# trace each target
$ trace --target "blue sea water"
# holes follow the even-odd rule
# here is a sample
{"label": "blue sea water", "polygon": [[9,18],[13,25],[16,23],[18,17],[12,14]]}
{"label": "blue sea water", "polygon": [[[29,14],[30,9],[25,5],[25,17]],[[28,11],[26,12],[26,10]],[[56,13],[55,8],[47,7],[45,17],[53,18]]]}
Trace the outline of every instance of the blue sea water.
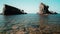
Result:
{"label": "blue sea water", "polygon": [[46,26],[44,25],[51,27],[49,28],[54,28],[54,27],[59,30],[60,30],[60,14],[55,14],[45,15],[33,14],[22,14],[20,15],[10,15],[8,16],[0,15],[0,29],[1,31],[5,29],[11,29],[12,27],[12,26],[16,25],[16,27],[28,27],[33,26],[31,27],[38,28],[40,26]]}

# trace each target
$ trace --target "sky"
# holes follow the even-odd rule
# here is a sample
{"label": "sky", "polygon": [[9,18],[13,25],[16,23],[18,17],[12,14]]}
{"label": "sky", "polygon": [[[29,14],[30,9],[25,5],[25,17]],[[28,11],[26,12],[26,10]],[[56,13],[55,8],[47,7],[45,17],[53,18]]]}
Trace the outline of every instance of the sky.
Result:
{"label": "sky", "polygon": [[60,0],[0,0],[0,13],[4,12],[3,11],[4,4],[10,5],[20,9],[23,10],[28,13],[37,13],[39,10],[39,6],[41,2],[49,6],[49,10],[52,11],[59,13],[60,13]]}

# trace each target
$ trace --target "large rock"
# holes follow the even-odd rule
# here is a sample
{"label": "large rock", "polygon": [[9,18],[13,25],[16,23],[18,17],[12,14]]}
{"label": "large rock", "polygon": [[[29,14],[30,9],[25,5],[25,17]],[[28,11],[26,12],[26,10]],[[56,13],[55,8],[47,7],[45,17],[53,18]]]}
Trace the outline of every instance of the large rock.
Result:
{"label": "large rock", "polygon": [[25,10],[21,10],[17,8],[10,6],[5,4],[4,11],[3,10],[5,16],[6,15],[12,15],[23,14],[27,14],[23,11]]}
{"label": "large rock", "polygon": [[39,8],[41,9],[39,10],[40,14],[58,14],[56,12],[52,12],[48,10],[49,6],[42,3],[41,3]]}

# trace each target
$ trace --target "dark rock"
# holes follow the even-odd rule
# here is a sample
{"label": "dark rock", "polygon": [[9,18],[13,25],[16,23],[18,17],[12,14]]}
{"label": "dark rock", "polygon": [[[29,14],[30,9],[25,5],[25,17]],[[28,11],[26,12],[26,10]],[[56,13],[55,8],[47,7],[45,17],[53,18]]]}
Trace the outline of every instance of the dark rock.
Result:
{"label": "dark rock", "polygon": [[3,10],[5,16],[6,15],[12,15],[23,14],[28,14],[23,11],[25,10],[21,10],[17,8],[10,6],[5,4],[4,11]]}
{"label": "dark rock", "polygon": [[49,8],[49,6],[42,3],[40,5],[40,14],[58,14],[56,12],[52,12],[48,10]]}

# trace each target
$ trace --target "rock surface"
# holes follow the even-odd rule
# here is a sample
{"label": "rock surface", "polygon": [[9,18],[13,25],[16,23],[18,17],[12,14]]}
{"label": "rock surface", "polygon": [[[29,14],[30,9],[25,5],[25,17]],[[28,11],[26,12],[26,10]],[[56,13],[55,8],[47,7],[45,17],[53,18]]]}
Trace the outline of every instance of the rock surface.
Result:
{"label": "rock surface", "polygon": [[23,11],[25,10],[21,10],[12,6],[8,5],[5,4],[4,11],[3,10],[5,16],[6,15],[11,15],[22,14],[27,14]]}
{"label": "rock surface", "polygon": [[39,12],[41,14],[58,14],[56,12],[52,12],[48,10],[49,6],[42,3],[41,2],[39,9],[40,9]]}

